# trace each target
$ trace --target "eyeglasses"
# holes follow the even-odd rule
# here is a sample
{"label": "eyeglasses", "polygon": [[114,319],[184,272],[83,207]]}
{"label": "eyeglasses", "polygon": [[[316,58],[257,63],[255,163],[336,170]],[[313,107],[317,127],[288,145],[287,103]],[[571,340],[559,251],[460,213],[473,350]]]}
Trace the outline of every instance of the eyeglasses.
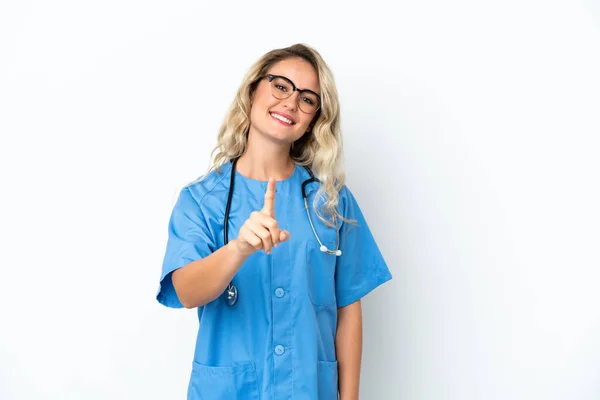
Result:
{"label": "eyeglasses", "polygon": [[271,93],[274,97],[281,100],[289,98],[295,91],[299,91],[299,96],[297,98],[299,108],[303,113],[311,114],[315,113],[320,107],[321,103],[320,96],[311,90],[306,89],[302,90],[296,87],[292,81],[285,77],[271,74],[264,75],[269,80]]}

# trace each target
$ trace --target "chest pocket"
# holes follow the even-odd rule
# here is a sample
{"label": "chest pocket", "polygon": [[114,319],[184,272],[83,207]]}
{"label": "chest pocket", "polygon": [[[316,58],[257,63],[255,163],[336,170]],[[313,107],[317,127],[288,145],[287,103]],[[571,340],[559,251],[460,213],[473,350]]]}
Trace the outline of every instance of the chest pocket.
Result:
{"label": "chest pocket", "polygon": [[[335,278],[336,256],[321,251],[319,243],[315,240],[311,240],[306,247],[308,291],[310,299],[314,306],[321,307],[331,307],[336,305],[335,284]],[[336,246],[336,241],[331,242],[327,241],[322,243],[330,250],[334,250]]]}

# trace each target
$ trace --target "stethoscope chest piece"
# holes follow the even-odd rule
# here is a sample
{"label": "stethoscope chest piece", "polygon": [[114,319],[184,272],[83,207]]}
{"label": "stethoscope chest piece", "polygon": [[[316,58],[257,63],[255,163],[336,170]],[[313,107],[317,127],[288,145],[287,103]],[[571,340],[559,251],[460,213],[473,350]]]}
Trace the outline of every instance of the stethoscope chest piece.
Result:
{"label": "stethoscope chest piece", "polygon": [[231,285],[224,291],[223,296],[227,304],[227,305],[232,306],[235,304],[238,298],[238,293],[237,288],[235,285]]}

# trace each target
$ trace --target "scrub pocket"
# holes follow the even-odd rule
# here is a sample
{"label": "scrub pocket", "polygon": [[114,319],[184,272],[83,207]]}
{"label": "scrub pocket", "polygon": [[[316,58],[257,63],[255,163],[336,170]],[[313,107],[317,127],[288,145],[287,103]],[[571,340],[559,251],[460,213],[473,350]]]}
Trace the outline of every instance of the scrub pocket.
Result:
{"label": "scrub pocket", "polygon": [[245,400],[247,399],[256,400],[260,399],[256,370],[253,362],[249,362],[232,366],[208,366],[193,361],[192,372],[188,389],[188,400]]}
{"label": "scrub pocket", "polygon": [[317,369],[318,383],[318,400],[338,400],[338,374],[337,361],[330,362],[322,361],[318,361]]}
{"label": "scrub pocket", "polygon": [[[314,306],[323,307],[336,305],[335,288],[335,269],[337,256],[321,251],[317,240],[307,243],[306,251],[308,290],[311,301]],[[335,249],[336,243],[322,242],[329,249]]]}

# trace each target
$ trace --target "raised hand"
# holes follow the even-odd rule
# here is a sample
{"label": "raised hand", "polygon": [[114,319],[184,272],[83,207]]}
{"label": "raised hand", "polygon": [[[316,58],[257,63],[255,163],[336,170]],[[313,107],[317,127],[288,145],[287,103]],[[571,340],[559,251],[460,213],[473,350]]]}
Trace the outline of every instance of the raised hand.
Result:
{"label": "raised hand", "polygon": [[262,210],[252,212],[250,216],[241,228],[236,242],[238,246],[238,250],[245,255],[249,255],[257,251],[262,249],[269,255],[271,250],[280,243],[288,240],[290,236],[290,232],[280,229],[275,218],[275,196],[276,180],[270,177],[264,197],[264,204]]}

